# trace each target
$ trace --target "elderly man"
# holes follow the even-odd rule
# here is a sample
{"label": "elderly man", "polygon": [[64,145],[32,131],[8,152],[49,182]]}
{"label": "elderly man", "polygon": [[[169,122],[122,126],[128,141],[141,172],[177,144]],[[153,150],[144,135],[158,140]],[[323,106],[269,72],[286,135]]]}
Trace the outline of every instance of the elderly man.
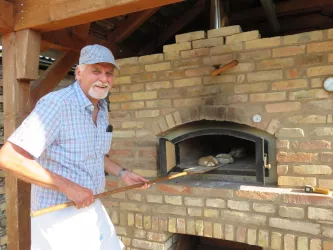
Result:
{"label": "elderly man", "polygon": [[93,195],[103,192],[105,187],[105,176],[104,171],[121,178],[127,184],[141,183],[147,188],[146,179],[139,175],[120,167],[106,156],[110,148],[112,136],[112,127],[109,123],[107,105],[105,100],[114,80],[114,68],[118,67],[110,50],[102,46],[96,45],[83,47],[80,55],[79,64],[76,69],[76,82],[67,88],[48,94],[39,101],[35,108],[22,124],[9,138],[0,151],[0,167],[19,178],[32,184],[31,199],[31,211],[70,201],[74,202],[77,207],[71,207],[37,217],[31,219],[32,244],[31,249],[36,250],[115,250],[122,249],[123,245],[117,236],[105,209],[99,200],[95,200]]}

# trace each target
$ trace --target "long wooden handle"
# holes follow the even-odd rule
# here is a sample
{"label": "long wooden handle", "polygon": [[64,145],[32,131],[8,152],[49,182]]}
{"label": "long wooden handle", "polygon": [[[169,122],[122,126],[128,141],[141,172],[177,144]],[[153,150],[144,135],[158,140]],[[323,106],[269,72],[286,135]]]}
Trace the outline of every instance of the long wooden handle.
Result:
{"label": "long wooden handle", "polygon": [[226,64],[219,68],[211,72],[211,76],[216,76],[231,68],[232,68],[238,65],[238,61],[236,60],[231,61],[230,63]]}
{"label": "long wooden handle", "polygon": [[323,194],[328,195],[330,191],[329,189],[323,188],[314,188],[313,191],[315,193]]}
{"label": "long wooden handle", "polygon": [[[64,203],[49,207],[31,212],[30,216],[33,217],[39,216],[47,213],[56,211],[75,205],[74,202],[66,202],[68,203]],[[95,195],[94,196],[95,199],[100,198],[102,198],[113,194],[122,192],[142,187],[145,183],[140,183],[128,186],[127,186],[102,193]],[[148,181],[147,183],[149,184],[153,184],[164,181],[176,178],[190,174],[187,172],[182,172],[173,175],[162,177]]]}

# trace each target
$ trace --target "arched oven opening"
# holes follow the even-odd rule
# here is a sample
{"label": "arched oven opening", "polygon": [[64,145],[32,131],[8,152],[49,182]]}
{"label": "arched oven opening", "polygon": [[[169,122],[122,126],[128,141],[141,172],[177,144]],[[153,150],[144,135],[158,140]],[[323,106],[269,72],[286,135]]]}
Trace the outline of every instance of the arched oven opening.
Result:
{"label": "arched oven opening", "polygon": [[201,121],[183,126],[168,133],[159,139],[159,164],[162,175],[165,175],[171,171],[176,172],[180,172],[187,168],[198,166],[220,166],[215,170],[208,172],[204,175],[212,176],[216,179],[228,181],[245,182],[252,182],[265,185],[266,181],[270,183],[274,182],[273,178],[276,174],[275,147],[275,138],[263,131],[245,125],[227,122],[217,122]]}

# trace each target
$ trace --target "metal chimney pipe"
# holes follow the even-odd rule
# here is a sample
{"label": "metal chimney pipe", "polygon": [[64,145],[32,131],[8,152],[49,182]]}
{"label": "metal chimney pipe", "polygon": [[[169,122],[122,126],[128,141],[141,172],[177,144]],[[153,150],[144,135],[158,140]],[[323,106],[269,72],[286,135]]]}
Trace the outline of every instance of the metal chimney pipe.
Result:
{"label": "metal chimney pipe", "polygon": [[213,14],[213,28],[216,29],[221,28],[221,4],[220,0],[211,0],[212,2],[212,9],[211,13]]}

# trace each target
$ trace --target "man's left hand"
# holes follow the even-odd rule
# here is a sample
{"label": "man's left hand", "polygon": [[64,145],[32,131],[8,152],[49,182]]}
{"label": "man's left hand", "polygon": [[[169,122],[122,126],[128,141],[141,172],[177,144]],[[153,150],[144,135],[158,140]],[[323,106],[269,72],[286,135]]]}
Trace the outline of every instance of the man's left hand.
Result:
{"label": "man's left hand", "polygon": [[143,183],[142,189],[146,189],[149,188],[150,185],[146,183],[149,181],[143,177],[142,176],[128,170],[126,170],[123,175],[122,178],[122,179],[127,185],[131,185],[139,183]]}

